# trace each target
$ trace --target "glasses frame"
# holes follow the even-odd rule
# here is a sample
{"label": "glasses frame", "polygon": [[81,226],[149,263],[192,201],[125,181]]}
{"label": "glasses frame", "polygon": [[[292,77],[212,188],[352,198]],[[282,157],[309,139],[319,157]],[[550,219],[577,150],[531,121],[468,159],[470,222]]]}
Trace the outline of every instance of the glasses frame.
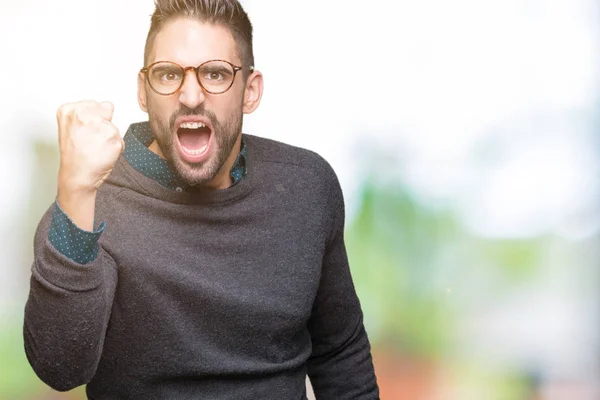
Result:
{"label": "glasses frame", "polygon": [[[165,60],[155,62],[141,69],[140,72],[144,74],[149,85],[152,90],[159,95],[168,96],[175,94],[182,88],[189,70],[193,70],[195,74],[198,83],[204,92],[215,95],[222,94],[228,91],[232,86],[235,80],[238,71],[244,70],[244,67],[235,65],[228,61],[219,59],[209,60],[195,67],[193,66],[184,67],[174,62]],[[199,71],[202,66],[215,61],[227,63],[233,68],[233,78],[229,86],[225,90],[217,92],[213,92],[206,89],[202,84],[199,76]],[[183,77],[178,87],[173,91],[167,94],[160,92],[154,88],[149,78],[149,74],[148,73],[153,66],[160,63],[169,63],[177,66],[183,70]],[[250,71],[254,71],[254,66],[246,68]]]}

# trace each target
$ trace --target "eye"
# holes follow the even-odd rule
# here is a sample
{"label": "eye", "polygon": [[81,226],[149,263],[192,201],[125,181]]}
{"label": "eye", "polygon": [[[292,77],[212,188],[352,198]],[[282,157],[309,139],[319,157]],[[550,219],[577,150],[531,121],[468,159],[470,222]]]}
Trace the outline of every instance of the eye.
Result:
{"label": "eye", "polygon": [[182,73],[181,69],[172,65],[168,65],[164,64],[160,64],[154,67],[151,71],[151,78],[153,82],[168,83],[179,83],[182,79]]}
{"label": "eye", "polygon": [[218,71],[207,71],[205,74],[205,78],[212,81],[219,81],[225,79],[225,77],[223,73]]}
{"label": "eye", "polygon": [[169,71],[161,74],[160,77],[161,80],[169,82],[170,81],[177,81],[181,79],[181,75],[175,72]]}
{"label": "eye", "polygon": [[166,70],[164,71],[160,71],[159,75],[158,76],[161,81],[166,82],[180,81],[181,79],[181,73],[177,71],[170,70]]}

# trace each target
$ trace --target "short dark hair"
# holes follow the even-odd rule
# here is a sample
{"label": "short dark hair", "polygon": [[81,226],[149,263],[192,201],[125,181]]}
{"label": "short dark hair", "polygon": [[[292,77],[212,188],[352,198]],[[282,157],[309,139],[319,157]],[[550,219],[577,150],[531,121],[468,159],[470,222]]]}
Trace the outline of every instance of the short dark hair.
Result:
{"label": "short dark hair", "polygon": [[146,41],[144,53],[144,65],[147,65],[149,57],[156,35],[168,21],[175,18],[182,17],[196,19],[202,22],[210,23],[223,26],[229,29],[235,41],[238,55],[244,67],[254,66],[254,59],[252,42],[253,38],[253,28],[247,14],[237,0],[155,0],[155,10],[151,18],[151,24]]}

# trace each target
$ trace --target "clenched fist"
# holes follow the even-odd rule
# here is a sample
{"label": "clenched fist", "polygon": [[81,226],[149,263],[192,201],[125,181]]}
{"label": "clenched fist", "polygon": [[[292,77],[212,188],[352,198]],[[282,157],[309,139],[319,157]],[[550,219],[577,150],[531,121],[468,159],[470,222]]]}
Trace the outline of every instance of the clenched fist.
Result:
{"label": "clenched fist", "polygon": [[124,147],[123,141],[116,126],[112,124],[113,105],[107,102],[99,103],[91,101],[65,104],[59,108],[57,113],[60,157],[59,185],[68,190],[96,190],[106,180]]}
{"label": "clenched fist", "polygon": [[111,122],[114,108],[112,104],[108,102],[81,101],[62,105],[57,112],[60,158],[60,164],[58,180],[58,203],[67,214],[81,229],[93,230],[93,222],[95,198],[97,190],[110,174],[117,160],[124,148],[124,142],[116,126]]}

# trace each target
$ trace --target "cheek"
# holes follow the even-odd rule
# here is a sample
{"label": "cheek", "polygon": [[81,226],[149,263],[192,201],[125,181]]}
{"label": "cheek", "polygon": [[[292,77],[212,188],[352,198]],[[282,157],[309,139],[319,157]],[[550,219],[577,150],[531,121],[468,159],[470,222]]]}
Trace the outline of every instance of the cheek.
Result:
{"label": "cheek", "polygon": [[155,118],[162,120],[168,120],[172,114],[172,113],[176,111],[177,100],[174,98],[172,99],[168,97],[160,98],[155,97],[157,96],[149,96],[147,102],[148,109],[148,113]]}
{"label": "cheek", "polygon": [[219,120],[228,119],[239,114],[241,114],[243,105],[243,93],[234,92],[232,87],[231,93],[228,92],[229,96],[223,96],[214,100],[211,104],[207,104],[207,109],[212,110],[219,119]]}

